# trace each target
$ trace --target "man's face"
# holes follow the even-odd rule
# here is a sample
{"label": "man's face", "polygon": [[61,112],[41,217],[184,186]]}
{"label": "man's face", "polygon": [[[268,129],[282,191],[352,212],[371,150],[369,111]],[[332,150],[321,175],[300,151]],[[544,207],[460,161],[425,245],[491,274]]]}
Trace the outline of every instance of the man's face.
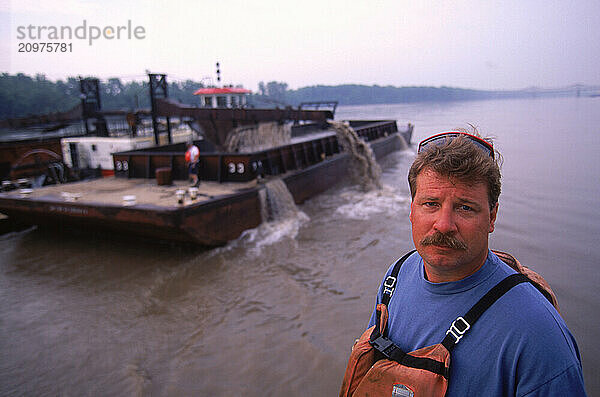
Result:
{"label": "man's face", "polygon": [[411,205],[410,219],[412,224],[412,233],[414,244],[424,261],[428,280],[432,282],[455,281],[466,277],[478,270],[486,260],[488,249],[488,234],[493,232],[497,211],[497,204],[490,212],[487,187],[484,183],[467,184],[444,177],[431,170],[426,168],[416,178],[416,193]]}

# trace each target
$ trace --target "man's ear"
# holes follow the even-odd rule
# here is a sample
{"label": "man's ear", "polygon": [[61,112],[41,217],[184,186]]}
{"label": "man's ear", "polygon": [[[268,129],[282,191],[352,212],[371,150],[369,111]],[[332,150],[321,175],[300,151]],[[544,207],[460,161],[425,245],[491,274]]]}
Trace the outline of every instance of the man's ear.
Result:
{"label": "man's ear", "polygon": [[490,212],[490,222],[489,233],[491,233],[493,232],[495,227],[495,223],[499,206],[499,205],[497,202]]}

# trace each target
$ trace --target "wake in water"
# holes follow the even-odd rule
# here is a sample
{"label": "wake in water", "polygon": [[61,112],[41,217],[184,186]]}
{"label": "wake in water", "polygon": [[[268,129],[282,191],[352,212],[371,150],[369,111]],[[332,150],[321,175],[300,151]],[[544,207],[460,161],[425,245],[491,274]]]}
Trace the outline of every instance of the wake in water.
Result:
{"label": "wake in water", "polygon": [[285,238],[295,239],[302,225],[309,221],[309,217],[297,208],[292,196],[284,182],[280,179],[274,179],[265,183],[265,187],[259,191],[259,195],[261,203],[261,214],[263,221],[257,228],[244,231],[240,237],[222,249],[228,250],[234,248],[241,244],[250,249],[251,252],[256,255],[260,254],[262,247],[268,246],[278,242]]}
{"label": "wake in water", "polygon": [[350,175],[354,183],[359,185],[362,190],[366,192],[374,189],[382,189],[381,176],[381,169],[377,162],[370,146],[363,140],[356,133],[347,123],[339,121],[331,121],[330,124],[335,131],[339,142],[347,153],[351,155],[351,164],[349,168]]}
{"label": "wake in water", "polygon": [[402,195],[390,186],[384,185],[380,190],[372,190],[366,193],[353,189],[349,189],[342,192],[339,197],[347,203],[338,206],[335,213],[350,219],[367,220],[373,215],[378,214],[385,214],[395,218],[401,212],[408,209],[410,204],[410,197]]}
{"label": "wake in water", "polygon": [[256,126],[244,126],[234,129],[228,136],[224,146],[228,152],[233,152],[248,153],[268,149],[274,147],[281,146],[290,143],[291,139],[291,125],[287,124],[280,124],[277,122],[266,122],[260,123]]}
{"label": "wake in water", "polygon": [[383,169],[381,182],[382,188],[365,192],[357,185],[345,185],[337,189],[321,194],[310,201],[309,207],[316,206],[320,210],[332,215],[331,221],[334,222],[341,217],[346,219],[363,220],[368,220],[375,216],[382,214],[394,218],[408,214],[410,209],[411,197],[405,177],[405,169],[409,167],[414,158],[414,150],[409,149],[395,152],[382,159],[381,164]]}

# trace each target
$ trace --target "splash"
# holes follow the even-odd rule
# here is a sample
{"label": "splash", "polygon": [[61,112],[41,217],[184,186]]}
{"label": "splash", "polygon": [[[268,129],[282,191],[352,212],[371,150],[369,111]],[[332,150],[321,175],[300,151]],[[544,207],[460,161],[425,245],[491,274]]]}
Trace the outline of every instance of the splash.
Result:
{"label": "splash", "polygon": [[274,179],[265,183],[265,189],[260,190],[261,207],[261,213],[263,222],[275,221],[282,220],[286,218],[294,216],[299,211],[290,192],[289,191],[286,184],[280,179]]}
{"label": "splash", "polygon": [[286,238],[295,239],[299,231],[301,226],[307,222],[309,218],[306,214],[298,209],[291,194],[284,182],[280,179],[274,179],[265,183],[265,187],[259,191],[259,195],[261,202],[261,213],[263,221],[259,227],[253,229],[247,230],[234,242],[230,246],[236,245],[242,242],[255,255],[259,255],[263,247],[271,245]]}
{"label": "splash", "polygon": [[354,189],[350,189],[343,191],[340,195],[340,199],[346,201],[346,203],[338,206],[335,213],[349,219],[366,220],[377,214],[385,214],[391,217],[396,217],[400,214],[408,211],[410,204],[410,197],[402,194],[390,186],[384,185],[382,189],[366,192],[361,192]]}
{"label": "splash", "polygon": [[399,144],[400,151],[405,151],[410,149],[410,146],[403,136],[399,134],[397,134],[397,139],[399,143]]}
{"label": "splash", "polygon": [[359,185],[364,192],[382,188],[381,177],[381,169],[377,163],[372,150],[368,144],[358,136],[356,132],[347,123],[338,121],[331,121],[331,126],[335,131],[339,142],[347,153],[351,155],[351,164],[349,172],[354,183]]}
{"label": "splash", "polygon": [[256,126],[245,126],[239,127],[230,132],[224,145],[226,150],[230,152],[248,153],[267,149],[288,144],[291,142],[291,126],[288,124],[280,124],[277,122],[267,122],[265,123],[260,123]]}

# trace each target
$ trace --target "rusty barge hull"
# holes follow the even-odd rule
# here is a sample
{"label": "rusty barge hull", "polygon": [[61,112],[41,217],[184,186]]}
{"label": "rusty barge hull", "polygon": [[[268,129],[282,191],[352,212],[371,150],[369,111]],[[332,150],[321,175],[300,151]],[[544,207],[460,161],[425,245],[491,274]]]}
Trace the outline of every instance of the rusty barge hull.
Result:
{"label": "rusty barge hull", "polygon": [[133,207],[118,206],[99,203],[69,203],[59,201],[55,198],[19,199],[7,199],[0,196],[0,211],[12,219],[17,219],[21,223],[56,229],[62,231],[74,229],[85,231],[98,231],[114,233],[125,236],[139,236],[155,240],[182,242],[210,246],[222,245],[231,240],[236,238],[245,230],[256,227],[261,223],[260,204],[257,188],[220,197],[195,205],[184,207],[173,206],[167,207],[148,205],[137,205]]}
{"label": "rusty barge hull", "polygon": [[[188,205],[165,205],[139,204],[132,207],[112,204],[87,202],[67,202],[55,196],[41,196],[34,199],[0,194],[0,212],[19,222],[67,230],[74,228],[85,230],[98,230],[165,241],[188,243],[205,246],[215,246],[222,245],[240,236],[243,231],[259,226],[262,221],[259,190],[263,188],[260,183],[255,186]],[[341,180],[348,174],[350,164],[350,155],[344,151],[328,157],[314,164],[298,170],[291,171],[281,175],[296,203],[300,203],[326,190]],[[400,148],[402,145],[397,132],[371,141],[370,143],[377,160]]]}

